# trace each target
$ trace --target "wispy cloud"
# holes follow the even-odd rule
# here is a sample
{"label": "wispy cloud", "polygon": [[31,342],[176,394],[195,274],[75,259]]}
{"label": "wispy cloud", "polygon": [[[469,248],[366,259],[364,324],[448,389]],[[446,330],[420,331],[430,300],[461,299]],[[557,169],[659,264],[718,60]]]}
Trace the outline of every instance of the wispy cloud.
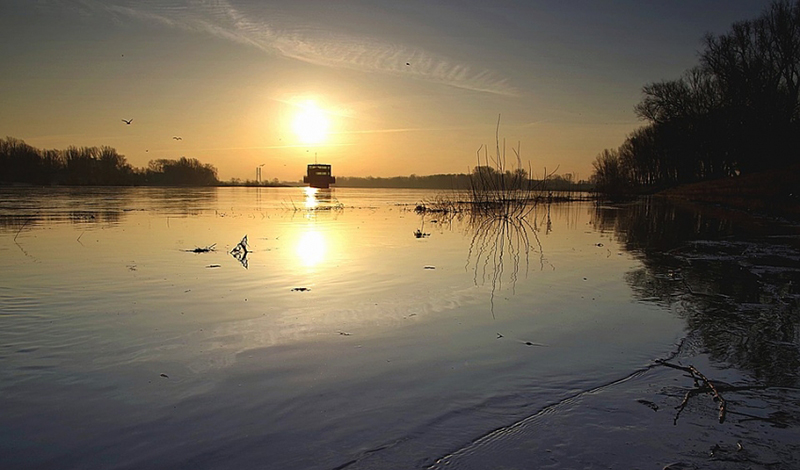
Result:
{"label": "wispy cloud", "polygon": [[474,91],[504,95],[518,95],[517,90],[509,84],[506,79],[489,70],[474,68],[438,54],[400,44],[387,43],[379,38],[354,36],[318,28],[304,27],[267,4],[263,5],[258,17],[234,6],[229,0],[188,0],[168,2],[143,0],[134,2],[124,1],[101,3],[94,0],[78,0],[83,7],[90,5],[95,9],[114,15],[117,19],[127,18],[214,36],[226,40],[257,48],[265,52],[321,66],[408,77]]}
{"label": "wispy cloud", "polygon": [[375,129],[359,130],[351,131],[333,132],[330,134],[334,135],[338,134],[343,135],[370,134],[412,133],[419,132],[433,132],[454,131],[474,129],[479,131],[480,127],[429,127],[425,128],[395,128]]}
{"label": "wispy cloud", "polygon": [[[297,144],[289,145],[255,146],[218,147],[198,147],[181,149],[180,152],[184,154],[189,154],[192,152],[219,151],[242,150],[263,150],[286,149],[308,149],[338,147],[345,147],[352,146],[355,144],[347,143],[324,143],[326,144],[310,145]],[[149,150],[152,152],[166,152],[175,153],[175,149],[161,148]]]}

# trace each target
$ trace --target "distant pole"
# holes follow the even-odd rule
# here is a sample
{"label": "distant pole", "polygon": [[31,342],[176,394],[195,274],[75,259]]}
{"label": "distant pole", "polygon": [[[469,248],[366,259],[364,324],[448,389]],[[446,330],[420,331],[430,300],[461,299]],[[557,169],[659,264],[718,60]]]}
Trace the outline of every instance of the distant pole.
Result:
{"label": "distant pole", "polygon": [[256,182],[259,183],[262,181],[262,167],[266,164],[261,164],[256,167]]}

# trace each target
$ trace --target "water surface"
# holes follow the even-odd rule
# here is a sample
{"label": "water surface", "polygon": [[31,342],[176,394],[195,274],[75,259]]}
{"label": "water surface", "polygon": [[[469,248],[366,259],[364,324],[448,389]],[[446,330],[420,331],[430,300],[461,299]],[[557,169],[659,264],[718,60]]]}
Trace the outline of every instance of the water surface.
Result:
{"label": "water surface", "polygon": [[[788,286],[784,331],[795,327],[797,264],[794,244],[745,241],[735,222],[694,214],[680,231],[673,222],[685,220],[657,204],[607,209],[587,202],[537,207],[525,224],[415,214],[415,204],[438,196],[426,191],[337,189],[313,194],[302,188],[57,188],[0,190],[0,453],[8,468],[426,468],[485,468],[503,455],[509,468],[527,468],[531,461],[574,469],[579,455],[586,465],[606,466],[619,459],[662,466],[685,455],[661,443],[627,449],[612,432],[617,427],[640,433],[656,426],[645,402],[679,400],[692,384],[664,368],[652,368],[656,358],[701,357],[708,364],[732,364],[743,376],[792,388],[797,374],[795,328],[768,354],[781,354],[782,367],[770,367],[769,355],[746,353],[754,344],[722,339],[703,313],[710,307],[696,300],[726,295],[731,305],[767,305],[770,300],[749,288],[750,274],[714,276],[702,284],[703,270],[685,268],[681,260],[713,270],[719,249],[742,243],[754,253],[787,261],[770,270],[777,285]],[[579,403],[603,395],[607,411]],[[672,411],[653,414],[677,429]],[[684,259],[658,257],[681,247]],[[235,251],[246,235],[247,253]],[[713,424],[697,419],[698,431]],[[675,390],[655,385],[672,380]],[[762,345],[779,341],[767,333]]]}

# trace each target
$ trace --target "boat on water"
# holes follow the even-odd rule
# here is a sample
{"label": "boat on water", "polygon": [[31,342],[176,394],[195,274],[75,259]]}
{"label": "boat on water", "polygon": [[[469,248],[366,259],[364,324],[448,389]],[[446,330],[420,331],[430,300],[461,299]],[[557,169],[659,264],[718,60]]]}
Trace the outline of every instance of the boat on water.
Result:
{"label": "boat on water", "polygon": [[335,178],[331,174],[331,165],[327,164],[319,164],[316,163],[307,165],[307,174],[302,181],[312,187],[325,189],[330,187],[330,184],[335,184]]}

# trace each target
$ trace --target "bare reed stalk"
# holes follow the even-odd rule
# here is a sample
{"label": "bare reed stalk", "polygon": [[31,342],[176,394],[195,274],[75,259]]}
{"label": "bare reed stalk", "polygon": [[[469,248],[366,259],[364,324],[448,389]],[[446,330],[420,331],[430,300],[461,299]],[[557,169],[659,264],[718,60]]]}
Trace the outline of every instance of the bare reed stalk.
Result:
{"label": "bare reed stalk", "polygon": [[419,213],[439,213],[449,215],[464,213],[491,218],[509,220],[526,218],[539,202],[550,202],[546,188],[547,178],[553,174],[548,174],[546,168],[543,179],[535,184],[531,179],[532,170],[529,162],[527,169],[523,168],[519,142],[516,148],[511,149],[516,160],[516,166],[507,164],[506,140],[501,141],[499,132],[500,124],[500,116],[498,116],[495,135],[495,146],[494,155],[490,155],[488,145],[481,145],[476,152],[476,166],[469,174],[470,185],[465,200],[460,200],[457,196],[447,197],[438,197],[432,201],[426,201],[418,205],[415,210]]}
{"label": "bare reed stalk", "polygon": [[[497,117],[495,155],[491,157],[488,151],[488,146],[481,145],[476,153],[477,159],[477,166],[470,174],[470,208],[472,212],[505,219],[525,218],[543,197],[544,185],[534,185],[530,179],[531,172],[530,163],[527,172],[522,166],[520,144],[512,150],[517,161],[517,167],[508,167],[507,162],[506,143],[504,139],[501,144],[499,133],[500,116]],[[543,183],[548,178],[546,174]]]}

